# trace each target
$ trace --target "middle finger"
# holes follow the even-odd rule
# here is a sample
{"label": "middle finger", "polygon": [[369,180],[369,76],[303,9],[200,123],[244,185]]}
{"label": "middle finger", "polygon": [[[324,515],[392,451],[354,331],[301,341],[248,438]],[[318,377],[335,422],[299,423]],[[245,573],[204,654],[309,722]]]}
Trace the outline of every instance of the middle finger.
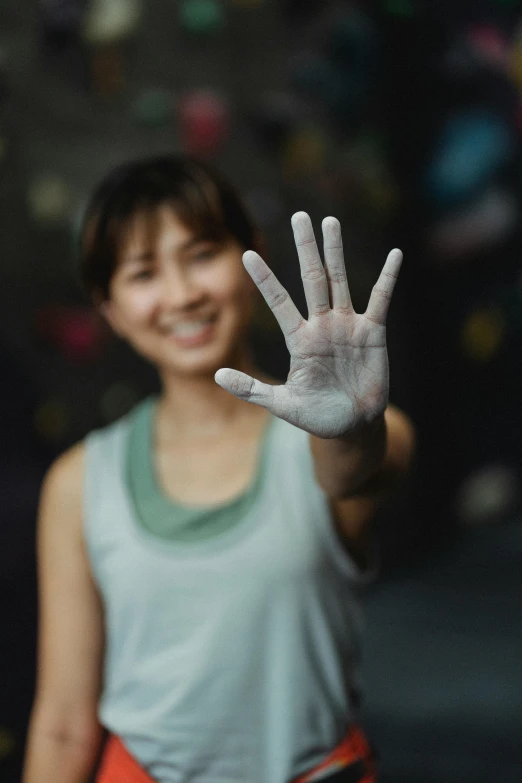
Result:
{"label": "middle finger", "polygon": [[292,226],[301,269],[301,273],[309,317],[326,312],[330,309],[328,283],[316,242],[310,217],[304,212],[297,212],[292,217]]}

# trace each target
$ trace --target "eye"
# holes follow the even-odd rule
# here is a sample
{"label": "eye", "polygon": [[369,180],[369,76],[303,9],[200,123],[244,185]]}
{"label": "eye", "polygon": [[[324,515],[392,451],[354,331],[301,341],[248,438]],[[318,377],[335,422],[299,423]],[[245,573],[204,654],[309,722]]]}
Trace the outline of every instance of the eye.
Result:
{"label": "eye", "polygon": [[152,278],[153,274],[152,270],[148,269],[143,269],[138,271],[131,276],[131,280],[140,281],[144,281]]}
{"label": "eye", "polygon": [[199,249],[194,252],[190,258],[194,261],[205,261],[213,259],[217,255],[218,251],[218,247],[213,245],[211,246],[206,246]]}

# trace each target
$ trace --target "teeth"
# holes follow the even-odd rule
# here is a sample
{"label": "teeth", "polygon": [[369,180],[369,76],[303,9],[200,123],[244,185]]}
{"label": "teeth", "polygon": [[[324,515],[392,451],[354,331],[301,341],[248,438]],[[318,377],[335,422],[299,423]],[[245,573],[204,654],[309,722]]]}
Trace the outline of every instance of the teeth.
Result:
{"label": "teeth", "polygon": [[209,318],[208,320],[204,320],[185,322],[178,323],[171,329],[171,333],[183,337],[195,336],[205,328],[211,322]]}

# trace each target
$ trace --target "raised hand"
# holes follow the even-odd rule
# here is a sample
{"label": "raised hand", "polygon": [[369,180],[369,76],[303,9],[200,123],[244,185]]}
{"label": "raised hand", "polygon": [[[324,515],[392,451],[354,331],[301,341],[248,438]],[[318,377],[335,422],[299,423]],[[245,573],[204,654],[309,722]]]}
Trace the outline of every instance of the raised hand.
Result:
{"label": "raised hand", "polygon": [[390,252],[372,293],[365,314],[355,314],[351,301],[344,262],[340,224],[334,217],[324,218],[322,225],[325,263],[323,267],[309,216],[301,211],[292,216],[292,223],[308,310],[308,320],[303,319],[287,292],[260,256],[252,250],[242,256],[245,267],[274,314],[282,330],[291,357],[289,374],[285,384],[274,386],[263,383],[241,372],[227,368],[217,370],[215,381],[237,397],[262,406],[277,416],[320,438],[332,438],[345,436],[380,416],[387,406],[389,385],[386,340],[386,317],[402,261],[402,252],[396,249]]}

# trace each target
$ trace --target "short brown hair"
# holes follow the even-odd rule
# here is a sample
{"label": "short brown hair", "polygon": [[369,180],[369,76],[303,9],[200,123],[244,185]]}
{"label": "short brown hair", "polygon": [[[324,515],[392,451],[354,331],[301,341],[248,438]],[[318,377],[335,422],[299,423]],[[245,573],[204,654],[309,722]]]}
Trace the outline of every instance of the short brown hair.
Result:
{"label": "short brown hair", "polygon": [[80,273],[83,285],[90,297],[108,298],[111,279],[115,270],[118,251],[125,232],[132,218],[142,212],[154,212],[160,205],[168,204],[184,224],[202,238],[220,240],[232,237],[245,249],[258,248],[259,236],[253,220],[236,190],[226,178],[209,165],[188,156],[170,155],[139,160],[119,166],[105,177],[94,192],[84,216],[80,237]]}

